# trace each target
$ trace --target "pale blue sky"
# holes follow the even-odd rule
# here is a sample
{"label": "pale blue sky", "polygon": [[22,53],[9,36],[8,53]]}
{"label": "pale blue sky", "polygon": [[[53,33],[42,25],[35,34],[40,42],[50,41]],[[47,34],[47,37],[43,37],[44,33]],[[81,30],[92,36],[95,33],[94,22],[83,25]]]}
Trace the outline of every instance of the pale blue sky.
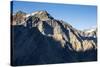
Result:
{"label": "pale blue sky", "polygon": [[77,29],[81,30],[90,28],[94,26],[96,26],[97,22],[97,8],[96,6],[82,5],[78,5],[64,4],[60,4],[54,3],[56,4],[52,3],[46,3],[32,2],[17,1],[13,1],[13,12],[15,13],[20,10],[25,12],[27,13],[31,13],[35,11],[44,10],[46,10],[50,15],[51,13],[51,17],[52,16],[56,19],[62,20],[69,23],[70,24]]}

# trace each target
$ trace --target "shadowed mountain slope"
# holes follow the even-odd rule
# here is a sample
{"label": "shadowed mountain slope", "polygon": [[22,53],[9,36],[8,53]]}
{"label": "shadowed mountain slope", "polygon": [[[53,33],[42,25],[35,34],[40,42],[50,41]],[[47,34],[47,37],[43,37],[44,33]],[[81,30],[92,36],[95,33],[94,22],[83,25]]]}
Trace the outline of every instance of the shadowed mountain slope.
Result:
{"label": "shadowed mountain slope", "polygon": [[47,11],[39,11],[35,12],[31,13],[33,14],[28,14],[20,12],[22,17],[21,18],[17,18],[18,17],[21,15],[18,16],[14,15],[12,16],[14,17],[16,16],[16,18],[14,18],[12,18],[11,28],[12,44],[12,63],[10,64],[15,65],[21,65],[38,64],[46,64],[63,63],[75,62],[92,61],[96,61],[97,59],[97,29],[96,29],[92,31],[86,32],[88,31],[81,31],[74,28],[69,24],[61,20],[54,19]]}

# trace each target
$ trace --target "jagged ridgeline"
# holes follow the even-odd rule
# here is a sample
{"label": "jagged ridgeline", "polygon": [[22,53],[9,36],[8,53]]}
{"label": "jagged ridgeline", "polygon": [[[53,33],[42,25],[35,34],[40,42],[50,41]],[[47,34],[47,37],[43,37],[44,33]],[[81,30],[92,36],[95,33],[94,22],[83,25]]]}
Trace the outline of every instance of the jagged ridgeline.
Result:
{"label": "jagged ridgeline", "polygon": [[12,39],[13,53],[12,65],[20,65],[37,64],[46,64],[63,63],[75,62],[92,61],[96,61],[97,59],[97,28],[84,31],[78,30],[76,29],[68,23],[61,20],[58,20],[54,18],[46,11],[37,11],[30,14],[25,13],[25,12],[20,11],[13,15],[12,16],[12,20],[11,25],[12,29],[11,31],[12,35]]}

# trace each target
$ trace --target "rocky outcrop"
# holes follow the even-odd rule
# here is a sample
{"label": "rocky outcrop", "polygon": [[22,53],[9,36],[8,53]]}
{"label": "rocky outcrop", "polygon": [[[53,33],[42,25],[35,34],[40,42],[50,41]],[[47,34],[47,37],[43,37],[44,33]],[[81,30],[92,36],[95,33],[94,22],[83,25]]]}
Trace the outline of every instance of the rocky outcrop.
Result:
{"label": "rocky outcrop", "polygon": [[57,20],[55,19],[46,12],[48,11],[41,11],[33,12],[32,14],[28,15],[20,11],[16,13],[17,14],[12,17],[14,17],[13,21],[13,25],[23,25],[30,28],[35,27],[37,27],[40,32],[44,35],[50,37],[52,37],[56,40],[62,43],[60,44],[64,47],[66,44],[67,46],[66,42],[72,43],[71,44],[72,47],[69,48],[72,50],[79,51],[83,51],[94,48],[98,47],[95,45],[97,44],[96,41],[97,36],[96,33],[96,29],[92,31],[81,31],[77,30],[74,28],[69,24],[63,21]]}
{"label": "rocky outcrop", "polygon": [[[13,52],[14,50],[14,55],[15,59],[13,60],[15,65],[26,64],[38,64],[55,63],[69,62],[86,61],[97,60],[97,29],[90,31],[81,31],[74,28],[69,24],[68,23],[61,20],[54,19],[47,11],[36,11],[38,12],[34,12],[31,14],[23,14],[22,11],[20,15],[20,13],[16,13],[13,17],[11,27],[12,25],[12,33],[14,36],[13,40],[15,41],[12,41],[14,46],[12,47],[14,47]],[[19,55],[20,52],[20,54],[22,53],[24,55]],[[28,53],[28,54],[26,53],[27,51]],[[23,59],[26,58],[28,58],[27,59]],[[29,60],[31,58],[33,59]],[[34,60],[35,58],[35,62]]]}
{"label": "rocky outcrop", "polygon": [[11,25],[20,25],[26,21],[24,21],[25,19],[24,15],[25,17],[26,15],[26,13],[21,11],[18,11],[17,13],[12,16],[12,20]]}

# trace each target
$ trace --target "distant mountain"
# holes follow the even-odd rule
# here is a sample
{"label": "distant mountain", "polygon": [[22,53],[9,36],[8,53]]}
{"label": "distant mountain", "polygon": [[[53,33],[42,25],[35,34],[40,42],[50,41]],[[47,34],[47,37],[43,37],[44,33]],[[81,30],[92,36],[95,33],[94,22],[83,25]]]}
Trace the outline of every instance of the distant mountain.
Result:
{"label": "distant mountain", "polygon": [[12,45],[13,53],[12,65],[19,65],[36,64],[45,64],[58,63],[73,62],[88,61],[92,61],[97,60],[97,29],[90,30],[86,31],[81,31],[74,28],[68,23],[61,20],[54,19],[47,11],[36,11],[31,14],[27,14],[22,12],[19,12],[14,15],[13,16],[11,25],[12,27]]}

